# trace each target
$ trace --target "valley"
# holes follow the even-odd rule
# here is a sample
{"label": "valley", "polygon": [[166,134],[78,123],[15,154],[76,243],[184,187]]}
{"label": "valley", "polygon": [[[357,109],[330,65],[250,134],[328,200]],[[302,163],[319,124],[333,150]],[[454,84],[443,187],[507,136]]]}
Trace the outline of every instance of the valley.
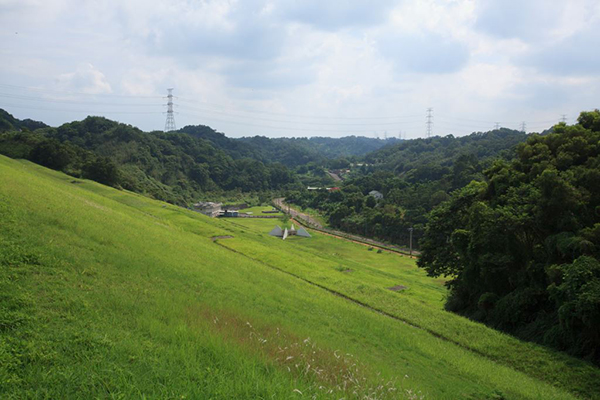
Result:
{"label": "valley", "polygon": [[[193,397],[282,398],[304,397],[333,398],[567,398],[598,396],[598,370],[585,362],[520,341],[443,310],[444,281],[428,278],[410,259],[393,253],[369,251],[366,247],[311,232],[312,238],[293,237],[283,242],[267,235],[275,221],[254,219],[211,219],[178,207],[55,172],[25,161],[11,160],[2,156],[0,160],[0,187],[2,291],[4,297],[1,364],[2,390],[6,398],[19,398],[25,395],[60,398],[79,397],[136,397],[157,398]],[[407,286],[405,291],[388,290],[397,285]],[[230,236],[234,238],[211,240],[214,236]]]}

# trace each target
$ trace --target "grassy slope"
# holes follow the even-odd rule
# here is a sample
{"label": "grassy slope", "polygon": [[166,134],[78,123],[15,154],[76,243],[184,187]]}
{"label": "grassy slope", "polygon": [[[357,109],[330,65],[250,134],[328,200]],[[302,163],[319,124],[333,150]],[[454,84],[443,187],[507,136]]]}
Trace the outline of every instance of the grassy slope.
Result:
{"label": "grassy slope", "polygon": [[[253,233],[242,238],[225,241],[223,245],[282,270],[353,299],[427,331],[439,337],[533,376],[564,387],[585,396],[600,395],[600,372],[597,368],[562,354],[531,343],[526,343],[451,313],[442,311],[444,291],[441,283],[425,276],[424,271],[415,268],[413,260],[388,252],[379,253],[333,237],[314,233],[311,240],[296,239],[289,242],[275,241],[263,234],[270,227],[267,222],[237,220],[236,224],[249,227]],[[409,287],[406,291],[394,293],[386,289],[399,284]],[[352,269],[350,273],[341,274],[339,270]]]}
{"label": "grassy slope", "polygon": [[[442,317],[440,284],[431,284],[406,260],[390,254],[369,252],[361,246],[319,236],[282,242],[263,233],[258,221],[210,220],[198,214],[90,182],[71,183],[72,178],[29,163],[0,158],[0,398],[46,397],[55,398],[118,397],[187,398],[292,398],[314,393],[320,398],[335,398],[378,389],[378,398],[398,398],[398,391],[420,391],[428,398],[572,398],[570,394],[522,372],[366,308],[274,268],[271,262],[284,269],[296,268],[311,279],[319,280],[341,292],[355,287],[356,293],[370,293],[389,284],[405,284],[411,288],[402,294],[384,291],[381,298],[393,304],[405,297]],[[586,364],[569,358],[561,367],[566,375],[587,377]],[[232,234],[235,238],[212,243],[211,236]],[[554,363],[551,357],[536,359],[541,365]],[[340,273],[339,265],[349,266],[354,272]],[[393,260],[404,260],[395,270]],[[390,382],[398,389],[389,393]],[[248,257],[266,257],[260,262]],[[588,398],[599,394],[588,390]],[[308,264],[321,256],[322,262]]]}

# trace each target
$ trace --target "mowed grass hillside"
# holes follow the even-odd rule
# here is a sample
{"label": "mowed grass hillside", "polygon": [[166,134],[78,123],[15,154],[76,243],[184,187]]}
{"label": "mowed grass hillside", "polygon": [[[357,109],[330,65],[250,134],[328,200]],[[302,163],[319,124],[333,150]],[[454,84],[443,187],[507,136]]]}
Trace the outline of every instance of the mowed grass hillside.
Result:
{"label": "mowed grass hillside", "polygon": [[375,248],[312,231],[310,239],[291,237],[285,241],[267,235],[274,222],[254,220],[227,219],[227,223],[247,229],[242,235],[219,243],[264,264],[349,299],[359,304],[424,330],[437,337],[534,377],[565,388],[584,397],[598,397],[600,392],[600,371],[596,367],[558,352],[535,344],[522,341],[442,309],[446,293],[442,280],[427,277],[425,271],[416,267],[413,259],[395,252],[379,251]]}
{"label": "mowed grass hillside", "polygon": [[[463,339],[446,337],[460,330],[462,320],[472,329],[486,329],[462,319],[450,319],[442,309],[443,288],[440,282],[425,277],[409,260],[389,253],[369,252],[366,247],[319,235],[309,239],[294,238],[285,242],[267,235],[266,220],[215,220],[177,207],[61,174],[26,162],[0,158],[0,398],[196,398],[285,399],[302,398],[561,399],[598,397],[598,369],[577,360],[526,345],[519,348],[532,352],[533,365],[524,368],[517,363],[466,345]],[[557,364],[573,382],[542,376],[544,371],[554,371]],[[438,317],[452,325],[450,332],[435,324]],[[421,315],[400,315],[418,304]],[[400,284],[408,289],[395,293],[385,288]]]}

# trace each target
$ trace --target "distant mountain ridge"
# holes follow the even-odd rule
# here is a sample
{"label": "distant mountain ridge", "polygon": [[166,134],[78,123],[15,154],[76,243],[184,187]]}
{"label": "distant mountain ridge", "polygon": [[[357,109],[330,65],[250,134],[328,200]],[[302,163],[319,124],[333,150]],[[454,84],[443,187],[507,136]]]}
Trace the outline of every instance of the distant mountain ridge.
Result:
{"label": "distant mountain ridge", "polygon": [[289,167],[294,167],[311,162],[322,163],[329,159],[345,157],[362,156],[382,148],[400,142],[397,138],[382,139],[354,136],[348,136],[340,138],[319,137],[303,138],[268,138],[264,136],[259,136],[236,138],[231,138],[207,126],[201,125],[186,126],[177,132],[184,133],[210,141],[214,146],[223,150],[234,158],[253,158],[265,162],[279,162]]}

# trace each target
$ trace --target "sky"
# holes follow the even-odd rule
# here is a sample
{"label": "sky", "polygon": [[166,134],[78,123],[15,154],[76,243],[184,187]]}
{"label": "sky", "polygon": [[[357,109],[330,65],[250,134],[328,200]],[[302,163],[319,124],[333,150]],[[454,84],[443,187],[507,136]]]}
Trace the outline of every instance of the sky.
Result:
{"label": "sky", "polygon": [[143,0],[0,0],[0,107],[20,118],[38,119],[54,126],[96,114],[150,131],[164,129],[167,88],[173,88],[176,126],[207,125],[232,137],[260,135],[271,137],[356,136],[417,138],[427,136],[426,109],[432,108],[432,134],[460,136],[501,126],[531,132],[544,130],[563,119],[574,124],[580,111],[600,108],[600,1],[596,0],[377,0],[280,0],[165,1]]}

